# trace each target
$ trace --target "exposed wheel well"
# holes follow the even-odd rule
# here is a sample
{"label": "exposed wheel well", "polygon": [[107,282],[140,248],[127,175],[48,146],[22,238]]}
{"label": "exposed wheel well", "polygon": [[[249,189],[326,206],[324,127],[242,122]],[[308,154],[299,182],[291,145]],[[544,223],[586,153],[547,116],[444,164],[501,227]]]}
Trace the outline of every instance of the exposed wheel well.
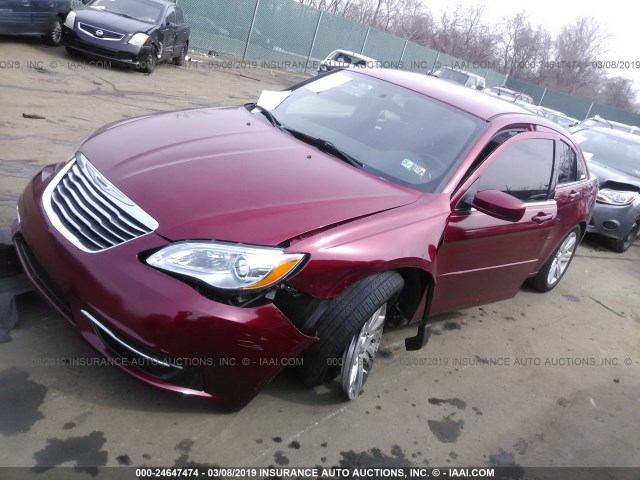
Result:
{"label": "exposed wheel well", "polygon": [[404,278],[404,286],[398,298],[398,306],[405,323],[411,320],[420,306],[421,301],[427,289],[429,283],[433,281],[433,278],[429,272],[418,268],[401,268],[396,271]]}
{"label": "exposed wheel well", "polygon": [[587,223],[585,222],[580,222],[579,225],[581,232],[580,240],[582,241],[586,233],[587,227]]}

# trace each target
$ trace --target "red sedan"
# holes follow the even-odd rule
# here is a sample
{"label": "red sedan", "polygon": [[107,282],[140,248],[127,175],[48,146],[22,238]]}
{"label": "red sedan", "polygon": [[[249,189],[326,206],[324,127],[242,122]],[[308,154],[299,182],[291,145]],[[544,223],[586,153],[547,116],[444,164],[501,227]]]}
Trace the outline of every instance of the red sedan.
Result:
{"label": "red sedan", "polygon": [[426,76],[398,71],[335,71],[298,84],[289,91],[265,93],[257,103],[231,108],[209,108],[150,115],[105,126],[82,143],[67,162],[43,168],[21,195],[13,236],[23,267],[41,293],[93,347],[129,373],[153,385],[178,392],[211,397],[229,405],[243,406],[286,365],[295,364],[305,385],[315,385],[338,377],[349,399],[359,396],[372,367],[384,327],[417,321],[419,334],[407,340],[407,349],[422,348],[429,336],[429,315],[513,297],[526,279],[541,292],[553,289],[564,275],[588,224],[598,188],[578,147],[563,129],[512,104]]}

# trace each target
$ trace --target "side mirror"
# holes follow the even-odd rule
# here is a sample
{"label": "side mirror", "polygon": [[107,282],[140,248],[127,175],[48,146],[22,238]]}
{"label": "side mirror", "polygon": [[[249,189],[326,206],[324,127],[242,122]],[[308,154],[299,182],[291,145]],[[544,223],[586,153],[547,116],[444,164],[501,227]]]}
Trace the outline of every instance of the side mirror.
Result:
{"label": "side mirror", "polygon": [[517,222],[521,220],[525,213],[526,209],[525,205],[518,199],[510,195],[500,191],[494,190],[486,190],[477,193],[470,204],[479,211],[496,218],[511,222]]}

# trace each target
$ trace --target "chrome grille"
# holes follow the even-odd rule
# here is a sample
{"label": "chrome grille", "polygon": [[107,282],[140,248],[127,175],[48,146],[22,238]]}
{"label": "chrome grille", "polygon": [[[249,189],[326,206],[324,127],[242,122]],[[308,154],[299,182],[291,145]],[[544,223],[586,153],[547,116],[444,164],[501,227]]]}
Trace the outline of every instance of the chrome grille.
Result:
{"label": "chrome grille", "polygon": [[[124,34],[119,33],[103,29],[99,27],[94,26],[79,22],[78,26],[80,30],[96,38],[107,40],[115,40],[113,41],[121,40],[124,36]],[[102,32],[102,34],[98,35],[98,31]]]}
{"label": "chrome grille", "polygon": [[151,232],[158,227],[158,223],[107,180],[95,169],[81,153],[62,170],[45,190],[44,198],[45,208],[53,224],[66,238],[83,251],[96,252],[104,250],[134,239]]}

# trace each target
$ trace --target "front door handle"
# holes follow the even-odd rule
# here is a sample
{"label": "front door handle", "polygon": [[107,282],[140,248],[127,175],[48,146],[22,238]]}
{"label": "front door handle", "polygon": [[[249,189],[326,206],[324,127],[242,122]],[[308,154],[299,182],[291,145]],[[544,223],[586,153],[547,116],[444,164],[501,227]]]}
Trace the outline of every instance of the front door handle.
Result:
{"label": "front door handle", "polygon": [[553,219],[553,215],[544,213],[545,212],[540,212],[531,219],[534,223],[541,224],[547,222]]}
{"label": "front door handle", "polygon": [[569,200],[573,200],[579,197],[580,197],[580,193],[572,190],[568,195]]}
{"label": "front door handle", "polygon": [[30,0],[22,0],[22,5],[26,7],[29,7],[30,5]]}

